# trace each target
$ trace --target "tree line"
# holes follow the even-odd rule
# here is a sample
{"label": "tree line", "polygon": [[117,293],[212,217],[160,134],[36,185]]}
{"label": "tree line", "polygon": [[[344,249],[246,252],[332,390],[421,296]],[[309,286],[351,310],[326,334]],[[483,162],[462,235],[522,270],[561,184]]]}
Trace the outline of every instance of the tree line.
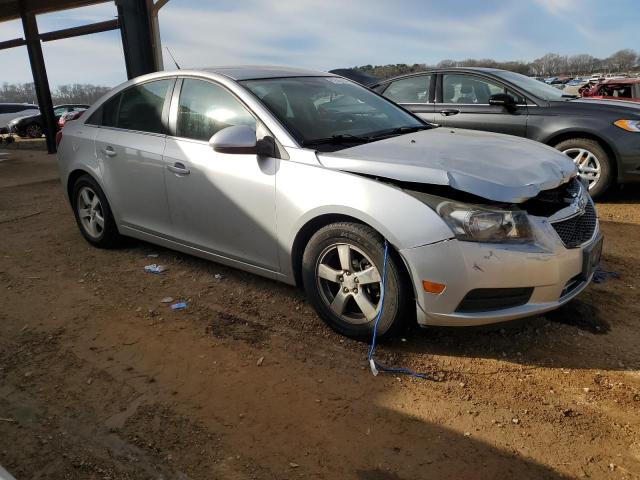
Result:
{"label": "tree line", "polygon": [[[68,84],[66,85],[61,85],[51,92],[54,105],[70,103],[87,104],[91,104],[111,89],[110,87],[100,86],[89,84]],[[37,104],[37,98],[34,83],[24,83],[12,84],[4,82],[0,87],[0,102],[15,103],[30,103]]]}
{"label": "tree line", "polygon": [[527,75],[545,77],[563,75],[575,76],[596,73],[604,73],[627,72],[638,69],[638,63],[640,57],[637,51],[630,49],[622,49],[605,58],[598,58],[589,54],[561,55],[557,53],[549,53],[539,58],[529,62],[521,61],[508,61],[502,62],[491,59],[467,59],[459,61],[449,59],[443,60],[434,65],[422,64],[412,64],[368,65],[352,67],[356,70],[382,79],[404,74],[422,71],[432,68],[467,67],[487,67],[508,70]]}

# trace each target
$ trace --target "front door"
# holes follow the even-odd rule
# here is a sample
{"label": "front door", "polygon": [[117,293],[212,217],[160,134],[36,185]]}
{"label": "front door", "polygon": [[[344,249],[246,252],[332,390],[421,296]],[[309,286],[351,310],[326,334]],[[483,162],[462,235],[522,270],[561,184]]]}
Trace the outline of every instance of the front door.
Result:
{"label": "front door", "polygon": [[[440,96],[435,106],[436,123],[449,127],[488,131],[519,136],[526,136],[528,110],[525,99],[496,81],[490,80],[478,75],[463,73],[442,73],[441,78],[442,86]],[[516,106],[512,111],[502,106],[489,105],[489,96],[499,93],[507,93],[514,98]]]}
{"label": "front door", "polygon": [[178,100],[175,94],[171,117],[175,119],[175,136],[168,137],[164,156],[166,164],[165,179],[174,230],[173,236],[181,242],[209,252],[272,270],[279,270],[278,254],[275,227],[275,174],[279,159],[259,157],[254,154],[227,154],[215,152],[208,142],[212,135],[225,127],[242,124],[261,129],[255,118],[237,98],[222,86],[210,81],[186,78],[182,82]]}

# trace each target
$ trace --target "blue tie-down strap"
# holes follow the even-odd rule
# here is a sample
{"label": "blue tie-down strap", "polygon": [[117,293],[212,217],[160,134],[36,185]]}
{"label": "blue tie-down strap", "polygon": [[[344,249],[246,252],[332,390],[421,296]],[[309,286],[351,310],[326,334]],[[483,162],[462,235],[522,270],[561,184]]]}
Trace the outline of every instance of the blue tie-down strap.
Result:
{"label": "blue tie-down strap", "polygon": [[376,348],[377,332],[379,322],[383,312],[386,286],[388,251],[388,243],[385,238],[384,249],[384,255],[382,276],[380,298],[380,307],[374,323],[373,333],[371,345],[368,354],[368,359],[372,374],[376,376],[381,372],[406,375],[422,379],[428,380],[433,378],[423,373],[418,373],[406,368],[402,368],[388,367],[376,362],[374,356]]}

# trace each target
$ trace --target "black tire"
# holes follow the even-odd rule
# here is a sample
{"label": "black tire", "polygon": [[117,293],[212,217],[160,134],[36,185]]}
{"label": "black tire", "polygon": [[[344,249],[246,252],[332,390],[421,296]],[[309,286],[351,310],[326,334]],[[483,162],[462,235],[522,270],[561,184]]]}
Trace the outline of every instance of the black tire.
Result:
{"label": "black tire", "polygon": [[41,125],[37,123],[33,123],[24,127],[25,133],[27,137],[32,138],[41,138],[43,134],[43,130]]}
{"label": "black tire", "polygon": [[[328,285],[336,286],[337,291],[336,296],[342,288],[339,283],[324,282],[325,288],[321,285],[323,281],[316,276],[318,263],[329,250],[337,245],[347,244],[365,254],[381,275],[383,271],[384,251],[384,239],[372,228],[360,224],[344,222],[327,225],[316,232],[309,241],[304,251],[302,263],[302,277],[305,290],[310,301],[322,319],[336,332],[351,338],[362,340],[372,340],[375,318],[369,320],[363,316],[358,323],[352,323],[333,311],[327,298]],[[380,339],[391,336],[406,324],[407,308],[414,303],[411,300],[411,288],[404,277],[399,258],[390,245],[388,251],[386,283],[383,308],[376,335]],[[361,295],[366,295],[376,306],[380,299],[374,294],[379,292],[378,284],[374,283],[364,289],[360,284]],[[354,297],[349,293],[353,307],[358,308]],[[360,254],[354,249],[355,256]],[[365,257],[365,266],[369,264]],[[355,269],[353,275],[358,276]]]}
{"label": "black tire", "polygon": [[[90,175],[81,175],[75,182],[72,189],[71,202],[77,225],[84,238],[93,246],[106,249],[115,248],[122,244],[122,237],[119,233],[111,209],[104,193],[96,181]],[[83,221],[80,216],[81,196],[84,190],[94,192],[99,200],[101,214],[104,221],[101,230],[95,235],[90,232]]]}
{"label": "black tire", "polygon": [[588,191],[593,198],[597,198],[605,193],[609,188],[613,180],[613,167],[612,160],[600,143],[593,139],[581,138],[573,138],[557,143],[554,147],[563,152],[567,150],[576,148],[586,150],[592,153],[598,160],[600,164],[600,178]]}

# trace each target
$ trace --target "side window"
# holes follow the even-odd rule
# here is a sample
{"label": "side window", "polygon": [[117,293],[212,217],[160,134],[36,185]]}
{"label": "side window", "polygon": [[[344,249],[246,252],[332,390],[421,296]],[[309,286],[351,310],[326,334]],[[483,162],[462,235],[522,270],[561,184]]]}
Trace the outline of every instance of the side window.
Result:
{"label": "side window", "polygon": [[499,93],[506,93],[513,97],[517,104],[523,104],[527,101],[519,95],[498,84],[482,78],[470,75],[458,74],[443,74],[443,103],[488,105],[490,96]]}
{"label": "side window", "polygon": [[68,111],[68,107],[64,106],[66,107],[58,107],[54,109],[54,115],[56,116],[60,116]]}
{"label": "side window", "polygon": [[[118,111],[116,127],[120,128],[155,133],[165,133],[166,130],[162,120],[162,112],[167,92],[172,80],[167,79],[145,83],[129,88],[122,92],[120,104]],[[106,109],[103,118],[103,123],[108,117]]]}
{"label": "side window", "polygon": [[256,120],[232,94],[222,87],[210,82],[184,78],[180,95],[176,128],[176,136],[207,141],[217,132],[229,126],[240,125],[247,125],[256,128]]}
{"label": "side window", "polygon": [[384,91],[383,96],[397,103],[426,103],[429,99],[431,79],[431,75],[421,75],[398,80],[390,84],[388,88]]}
{"label": "side window", "polygon": [[111,127],[117,127],[117,116],[122,96],[122,94],[118,94],[105,102],[88,121],[91,122],[95,116],[96,124]]}

